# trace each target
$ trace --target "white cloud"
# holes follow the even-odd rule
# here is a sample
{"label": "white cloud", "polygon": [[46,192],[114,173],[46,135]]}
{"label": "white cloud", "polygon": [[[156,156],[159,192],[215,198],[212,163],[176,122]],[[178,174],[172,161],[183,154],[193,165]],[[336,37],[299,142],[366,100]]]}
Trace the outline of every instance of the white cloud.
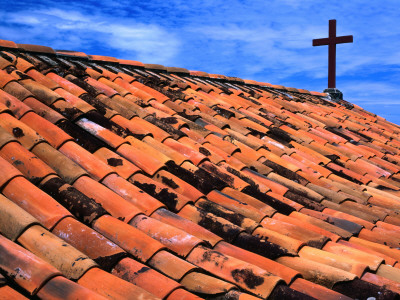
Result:
{"label": "white cloud", "polygon": [[[30,27],[25,32],[25,36],[21,34],[22,43],[29,41],[33,44],[35,39],[39,40],[48,39],[48,46],[58,49],[79,50],[80,47],[94,48],[100,44],[104,47],[109,48],[120,54],[119,58],[123,58],[170,65],[173,61],[179,50],[180,41],[176,36],[157,24],[147,24],[136,22],[131,19],[120,19],[99,14],[86,15],[82,12],[75,10],[64,10],[55,8],[28,11],[13,13],[9,13],[9,20],[13,23]],[[100,53],[87,53],[90,54],[102,54]],[[42,44],[44,42],[37,42],[35,43]]]}

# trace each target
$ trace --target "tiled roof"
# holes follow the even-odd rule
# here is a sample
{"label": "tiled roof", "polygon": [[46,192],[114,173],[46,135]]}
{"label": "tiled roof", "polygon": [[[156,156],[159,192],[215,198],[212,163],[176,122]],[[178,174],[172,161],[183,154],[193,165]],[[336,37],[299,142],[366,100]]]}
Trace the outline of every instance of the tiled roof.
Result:
{"label": "tiled roof", "polygon": [[69,51],[56,51],[48,47],[0,42],[0,299],[19,299],[34,297],[46,299],[169,299],[327,299],[369,298],[395,299],[400,291],[400,127],[349,102],[332,102],[326,94],[226,76]]}

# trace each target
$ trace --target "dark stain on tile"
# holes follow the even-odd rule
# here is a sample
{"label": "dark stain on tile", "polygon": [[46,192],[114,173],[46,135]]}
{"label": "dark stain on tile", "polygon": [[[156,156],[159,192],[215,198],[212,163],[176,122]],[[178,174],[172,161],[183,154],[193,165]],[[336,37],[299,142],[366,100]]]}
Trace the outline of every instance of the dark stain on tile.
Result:
{"label": "dark stain on tile", "polygon": [[199,147],[199,152],[204,155],[206,156],[210,156],[211,154],[211,152],[207,150],[207,149],[203,147]]}
{"label": "dark stain on tile", "polygon": [[123,164],[123,163],[122,159],[114,158],[111,158],[107,159],[108,166],[109,165],[113,167],[122,166]]}
{"label": "dark stain on tile", "polygon": [[166,165],[169,172],[183,180],[192,185],[205,194],[207,194],[215,189],[220,190],[227,186],[221,179],[217,177],[212,175],[206,171],[200,168],[193,173],[179,166],[173,162],[167,162]]}
{"label": "dark stain on tile", "polygon": [[317,211],[323,211],[326,207],[323,205],[317,202],[313,201],[306,197],[307,196],[298,191],[290,191],[290,190],[286,192],[284,196],[291,200],[303,205],[304,207]]}
{"label": "dark stain on tile", "polygon": [[177,194],[174,193],[165,188],[158,192],[156,190],[156,186],[155,184],[145,183],[137,181],[133,181],[134,185],[138,187],[153,197],[157,199],[167,206],[169,210],[176,211],[176,207],[178,202],[177,198],[178,198]]}
{"label": "dark stain on tile", "polygon": [[286,249],[278,245],[259,238],[250,234],[243,232],[237,237],[233,243],[236,246],[249,251],[271,259],[275,259],[282,256],[291,256]]}
{"label": "dark stain on tile", "polygon": [[179,187],[180,186],[176,184],[173,180],[168,178],[164,176],[161,176],[162,183],[163,183],[168,186],[172,188],[173,189],[175,189]]}
{"label": "dark stain on tile", "polygon": [[12,132],[14,136],[14,137],[18,138],[22,138],[21,137],[25,136],[25,135],[22,129],[18,127],[14,127],[12,130]]}
{"label": "dark stain on tile", "polygon": [[369,299],[374,298],[378,300],[388,299],[398,299],[399,295],[389,290],[371,283],[370,283],[357,278],[351,281],[347,281],[336,283],[332,289],[340,293],[355,299]]}
{"label": "dark stain on tile", "polygon": [[61,204],[66,208],[85,224],[89,225],[98,218],[103,215],[108,214],[106,210],[102,206],[73,187],[68,185],[61,179],[57,177],[54,177],[45,182],[41,187],[45,192],[57,200]]}
{"label": "dark stain on tile", "polygon": [[269,167],[274,170],[274,172],[281,176],[289,179],[296,182],[301,184],[308,183],[308,181],[299,175],[292,171],[276,163],[269,160],[265,160],[263,163],[264,165]]}
{"label": "dark stain on tile", "polygon": [[163,120],[153,115],[150,115],[144,118],[144,119],[149,122],[165,131],[171,135],[175,140],[178,140],[182,137],[186,136],[186,134],[179,130],[174,128],[170,125],[171,123],[164,122]]}
{"label": "dark stain on tile", "polygon": [[198,224],[203,227],[207,229],[213,233],[221,237],[226,241],[231,243],[240,233],[242,231],[241,228],[232,224],[226,223],[222,223],[214,216],[202,210],[200,210],[200,216],[201,218]]}
{"label": "dark stain on tile", "polygon": [[292,212],[296,210],[295,209],[287,204],[280,201],[258,190],[251,186],[249,186],[242,190],[242,192],[259,200],[269,205],[283,214],[288,215]]}
{"label": "dark stain on tile", "polygon": [[220,205],[211,201],[205,200],[199,200],[195,205],[199,207],[205,211],[209,212],[215,215],[223,218],[229,221],[238,226],[242,226],[243,221],[245,218],[244,216],[240,214],[227,209]]}
{"label": "dark stain on tile", "polygon": [[126,253],[116,253],[116,254],[105,256],[101,256],[92,259],[104,269],[108,271],[112,269],[117,263],[119,261],[126,256]]}
{"label": "dark stain on tile", "polygon": [[67,120],[61,121],[57,126],[73,137],[76,143],[85,149],[92,153],[96,152],[100,148],[104,147],[109,149],[110,147],[105,143],[89,133],[75,124]]}
{"label": "dark stain on tile", "polygon": [[251,269],[236,269],[231,272],[233,279],[237,282],[244,282],[247,287],[251,289],[253,289],[260,285],[264,283],[264,278],[256,275]]}

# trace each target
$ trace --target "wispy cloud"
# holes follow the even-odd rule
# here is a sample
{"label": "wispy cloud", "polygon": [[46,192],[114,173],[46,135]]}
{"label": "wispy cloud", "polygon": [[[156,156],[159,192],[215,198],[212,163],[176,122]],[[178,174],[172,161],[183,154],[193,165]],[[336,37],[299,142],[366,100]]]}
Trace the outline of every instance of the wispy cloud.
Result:
{"label": "wispy cloud", "polygon": [[[171,63],[179,50],[179,39],[173,34],[156,24],[146,24],[135,21],[131,19],[120,19],[100,14],[87,15],[77,10],[54,8],[45,9],[30,11],[22,11],[9,14],[7,26],[11,24],[25,27],[24,31],[25,37],[21,36],[19,42],[27,42],[45,44],[57,49],[69,49],[85,51],[86,48],[93,51],[87,54],[107,54],[100,52],[108,51],[115,51],[114,57],[118,53],[120,58],[128,58],[141,60],[145,62],[162,63],[166,64]],[[15,40],[11,35],[8,39]]]}

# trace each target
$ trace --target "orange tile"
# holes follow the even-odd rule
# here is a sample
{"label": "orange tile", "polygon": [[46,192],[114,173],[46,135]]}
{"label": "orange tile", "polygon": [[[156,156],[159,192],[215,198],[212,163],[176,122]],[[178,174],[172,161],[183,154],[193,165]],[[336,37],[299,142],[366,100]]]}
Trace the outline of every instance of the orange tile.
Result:
{"label": "orange tile", "polygon": [[194,236],[209,243],[213,246],[223,239],[222,238],[211,232],[185,216],[182,216],[178,214],[175,214],[165,209],[160,209],[153,213],[151,218],[157,219],[165,223],[181,229]]}
{"label": "orange tile", "polygon": [[78,165],[73,162],[68,158],[48,144],[46,143],[40,143],[34,147],[31,152],[37,156],[54,170],[68,183],[72,183],[78,178],[86,174],[86,172]]}
{"label": "orange tile", "polygon": [[52,232],[52,233],[65,241],[92,259],[104,269],[109,270],[122,258],[126,256],[126,252],[99,233],[81,223],[73,218],[65,218],[56,225]]}
{"label": "orange tile", "polygon": [[183,137],[179,139],[179,142],[187,146],[205,156],[214,164],[218,164],[224,161],[224,158],[219,155],[212,150],[210,149],[205,148],[202,144],[198,143],[187,137]]}
{"label": "orange tile", "polygon": [[241,203],[243,203],[251,206],[255,208],[264,215],[267,216],[271,217],[276,211],[275,209],[261,201],[249,195],[243,193],[234,189],[228,187],[224,189],[223,188],[222,192],[227,195],[236,199]]}
{"label": "orange tile", "polygon": [[130,221],[129,224],[138,229],[144,232],[151,237],[156,240],[157,240],[169,249],[173,251],[182,257],[186,257],[190,252],[193,248],[203,242],[202,240],[186,232],[168,224],[166,224],[156,219],[140,215]]}
{"label": "orange tile", "polygon": [[0,126],[7,131],[17,139],[23,146],[29,150],[39,143],[45,140],[36,132],[27,125],[6,113],[2,113],[0,120]]}
{"label": "orange tile", "polygon": [[62,145],[59,149],[59,151],[76,163],[82,167],[96,180],[100,181],[108,175],[112,173],[113,169],[101,161],[95,156],[74,142],[72,141],[68,141]]}
{"label": "orange tile", "polygon": [[206,156],[195,150],[179,142],[174,140],[171,138],[164,140],[163,144],[164,144],[173,149],[190,160],[193,164],[197,165],[208,159]]}
{"label": "orange tile", "polygon": [[[281,278],[288,284],[295,278],[300,274],[294,270],[267,258],[243,249],[227,243],[221,240],[214,248],[216,251],[243,261],[257,266],[266,271]],[[281,254],[285,252],[282,248]],[[270,257],[274,256],[272,253]]]}
{"label": "orange tile", "polygon": [[153,177],[154,180],[164,184],[173,189],[180,194],[188,198],[194,202],[196,202],[200,197],[204,197],[204,194],[202,193],[190,184],[165,170],[159,170]]}
{"label": "orange tile", "polygon": [[304,243],[313,247],[321,248],[329,239],[328,237],[322,235],[315,232],[287,222],[281,220],[278,215],[277,219],[274,214],[274,218],[264,218],[260,224],[265,228],[269,230],[274,231],[287,236],[294,239],[304,242]]}
{"label": "orange tile", "polygon": [[112,241],[130,254],[138,260],[144,263],[148,261],[154,254],[165,248],[161,243],[153,239],[141,231],[111,216],[102,216],[93,223],[93,228],[101,234]]}
{"label": "orange tile", "polygon": [[54,80],[53,80],[49,77],[44,75],[38,71],[34,69],[31,69],[25,72],[25,73],[32,78],[37,82],[50,89],[53,90],[60,87],[59,86]]}
{"label": "orange tile", "polygon": [[[164,184],[139,173],[133,176],[128,180],[140,189],[157,199],[167,206],[169,210],[174,211],[178,211],[189,202],[193,202],[188,198],[180,194],[168,186]],[[150,204],[152,203],[148,203],[142,198],[145,198],[146,194],[141,193],[139,197],[138,196],[139,202],[144,202],[141,204],[150,208],[143,208],[144,211],[149,211],[149,215],[154,211],[156,211],[151,209],[156,206]],[[140,203],[136,205],[141,206]]]}
{"label": "orange tile", "polygon": [[400,283],[397,282],[378,275],[368,272],[361,277],[362,280],[369,282],[378,286],[380,286],[390,290],[396,293],[400,293]]}
{"label": "orange tile", "polygon": [[166,251],[159,251],[148,261],[148,265],[171,278],[176,281],[180,281],[185,275],[190,273],[194,271],[198,271],[198,268],[192,264]]}
{"label": "orange tile", "polygon": [[164,163],[158,159],[143,151],[132,146],[127,144],[123,144],[118,148],[117,153],[121,155],[131,162],[138,166],[142,170],[151,176],[152,176],[164,167]]}
{"label": "orange tile", "polygon": [[[2,88],[12,81],[16,81],[16,78],[8,74],[6,71],[0,70],[1,79],[0,80],[0,88]],[[2,58],[0,61],[1,61],[1,68],[5,69],[12,65],[11,63],[6,60]]]}
{"label": "orange tile", "polygon": [[17,142],[10,142],[4,146],[0,150],[0,155],[16,168],[23,174],[32,182],[37,183],[42,179],[47,176],[51,174],[56,174],[52,169],[37,157],[27,150]]}
{"label": "orange tile", "polygon": [[[213,201],[206,199],[200,199],[196,202],[195,206],[201,210],[208,212],[226,220],[233,224],[238,226],[245,230],[246,232],[250,233],[260,225],[257,222],[243,215],[239,212],[227,208]],[[206,220],[208,217],[212,219],[210,216],[206,216]],[[213,223],[217,220],[212,220]],[[231,227],[231,224],[227,225]],[[218,224],[218,220],[216,223]],[[235,232],[235,227],[234,230]]]}
{"label": "orange tile", "polygon": [[132,299],[140,299],[153,300],[160,299],[139,287],[102,270],[98,268],[92,268],[77,281],[78,284],[91,290],[107,298],[116,299],[121,299],[125,298]]}
{"label": "orange tile", "polygon": [[314,261],[309,260],[301,257],[282,257],[277,259],[277,262],[287,266],[296,270],[301,273],[304,278],[305,279],[317,284],[324,286],[330,289],[337,283],[345,281],[349,281],[355,279],[356,275],[337,268]]}
{"label": "orange tile", "polygon": [[44,119],[35,113],[29,113],[24,115],[20,120],[27,125],[33,129],[43,137],[55,148],[57,148],[64,143],[69,140],[73,140],[71,136],[70,136],[58,127],[54,125],[50,122],[48,120]]}
{"label": "orange tile", "polygon": [[[146,136],[141,140],[153,148],[160,152],[174,161],[177,165],[181,165],[184,161],[189,161],[189,158],[183,154],[173,148],[168,146],[167,143],[162,143],[156,140],[149,136]],[[163,141],[172,140],[172,138],[171,138],[167,138]]]}
{"label": "orange tile", "polygon": [[191,272],[184,277],[180,282],[187,290],[198,293],[203,295],[214,296],[220,294],[224,294],[233,289],[238,289],[235,285],[208,275],[198,272]]}
{"label": "orange tile", "polygon": [[125,258],[118,263],[112,270],[112,274],[133,284],[140,287],[158,297],[162,299],[168,295],[173,291],[180,287],[180,284],[152,269],[147,266],[140,263],[130,258]]}
{"label": "orange tile", "polygon": [[210,144],[215,146],[227,153],[228,155],[232,155],[235,152],[240,150],[238,147],[226,140],[221,139],[221,138],[214,134],[210,134],[208,135],[207,135],[206,139]]}
{"label": "orange tile", "polygon": [[54,91],[61,96],[65,100],[70,104],[72,105],[81,111],[85,113],[95,110],[95,108],[91,105],[80,98],[68,92],[62,88],[58,88],[54,90]]}
{"label": "orange tile", "polygon": [[336,243],[339,245],[343,245],[347,247],[350,247],[354,249],[359,250],[365,253],[367,253],[375,257],[380,257],[378,258],[384,259],[384,263],[388,264],[393,266],[396,262],[397,261],[393,258],[380,252],[374,250],[367,245],[357,244],[352,242],[344,241],[346,240],[341,240]]}
{"label": "orange tile", "polygon": [[381,244],[388,245],[389,247],[398,248],[400,244],[400,239],[399,235],[392,231],[386,230],[382,228],[375,228],[372,230],[362,229],[359,234],[358,237],[362,239]]}
{"label": "orange tile", "polygon": [[393,266],[385,265],[384,264],[380,266],[376,272],[376,275],[383,277],[387,279],[392,280],[396,282],[399,282],[400,274],[400,270],[397,268],[391,267]]}
{"label": "orange tile", "polygon": [[142,171],[139,168],[121,156],[108,149],[109,148],[102,147],[94,153],[95,156],[110,167],[120,176],[125,179],[129,178],[133,175]]}
{"label": "orange tile", "polygon": [[357,217],[346,213],[341,212],[328,208],[327,208],[323,210],[323,213],[334,217],[340,218],[353,222],[362,226],[363,226],[368,229],[372,229],[375,225],[374,224]]}
{"label": "orange tile", "polygon": [[[1,188],[12,179],[18,176],[22,176],[22,173],[4,158],[0,157],[0,167],[2,171],[1,173],[0,171],[0,188]],[[1,140],[6,139],[4,136]],[[0,134],[4,132],[0,131]]]}
{"label": "orange tile", "polygon": [[199,300],[203,299],[181,288],[179,288],[175,290],[165,299],[168,300]]}
{"label": "orange tile", "polygon": [[93,87],[91,88],[95,88],[97,92],[102,93],[108,97],[111,97],[117,94],[118,92],[105,84],[94,79],[90,77],[87,77],[83,80],[89,85]]}
{"label": "orange tile", "polygon": [[[1,216],[0,221],[0,226],[2,234],[10,240],[15,241],[20,235],[24,231],[32,225],[39,224],[38,220],[31,215],[23,209],[4,196],[0,195],[0,212]],[[0,275],[0,286],[2,279]]]}
{"label": "orange tile", "polygon": [[296,213],[301,215],[300,213],[294,212],[289,216],[286,216],[279,213],[273,214],[275,215],[271,218],[273,219],[282,221],[286,223],[292,224],[299,227],[303,228],[303,229],[311,231],[324,236],[335,242],[340,238],[340,236],[327,230],[307,222],[304,219],[302,220],[295,218],[291,217],[293,216],[291,215]]}
{"label": "orange tile", "polygon": [[398,261],[400,261],[400,250],[391,248],[389,246],[385,245],[375,242],[356,237],[349,238],[349,242],[366,247],[375,251],[381,253],[390,257]]}
{"label": "orange tile", "polygon": [[[31,295],[35,295],[42,285],[51,278],[61,274],[57,269],[32,253],[20,246],[12,242],[0,234],[0,247],[2,255],[0,257],[0,264],[3,274],[10,278],[13,278],[13,281],[27,291]],[[24,274],[28,274],[30,276],[22,275]]]}
{"label": "orange tile", "polygon": [[71,215],[68,211],[47,194],[42,191],[31,183],[26,179],[22,177],[16,177],[8,183],[2,192],[6,197],[14,202],[40,221],[45,226],[48,228],[52,228],[57,222],[66,217]]}
{"label": "orange tile", "polygon": [[301,212],[295,212],[297,211],[290,213],[290,217],[313,225],[323,229],[339,236],[347,239],[351,237],[352,235],[351,233],[337,226],[331,224],[322,220],[305,214]]}
{"label": "orange tile", "polygon": [[22,86],[33,94],[39,100],[43,103],[50,106],[58,100],[62,99],[62,97],[50,89],[33,80],[27,79],[28,80],[19,81],[19,82]]}
{"label": "orange tile", "polygon": [[[128,94],[132,94],[131,93],[128,89],[125,89],[124,87],[117,83],[109,80],[104,77],[97,78],[98,83],[102,83],[110,88],[111,88],[116,91],[123,97]],[[106,70],[104,70],[102,74],[104,75],[108,74],[114,74]],[[123,80],[120,78],[116,78],[113,80]],[[106,93],[105,93],[107,96],[112,97],[112,96]],[[115,73],[113,76],[117,76]]]}
{"label": "orange tile", "polygon": [[[240,199],[234,198],[231,196],[221,192],[215,190],[207,194],[207,199],[233,211],[253,220],[257,222],[261,221],[266,215],[262,213],[256,208],[252,206],[248,203],[241,202]],[[253,199],[257,201],[257,199]]]}
{"label": "orange tile", "polygon": [[119,136],[107,129],[85,118],[81,118],[75,123],[79,126],[91,134],[95,136],[113,148],[117,148],[126,142],[123,138]]}
{"label": "orange tile", "polygon": [[61,276],[56,276],[49,281],[38,291],[37,296],[41,299],[63,299],[67,300],[82,299],[94,300],[99,299],[103,300],[107,299],[92,291],[80,285]]}
{"label": "orange tile", "polygon": [[50,122],[54,124],[60,121],[65,118],[60,114],[46,105],[44,104],[32,97],[29,97],[24,100],[24,104],[25,104],[31,108],[40,116],[41,116]]}
{"label": "orange tile", "polygon": [[291,254],[297,255],[298,250],[303,246],[305,246],[303,242],[275,231],[267,229],[267,228],[260,227],[256,229],[255,229],[253,233],[252,234],[262,239],[268,240],[270,242],[278,245],[285,249]]}
{"label": "orange tile", "polygon": [[7,285],[3,286],[0,286],[0,299],[3,300],[13,299],[24,300],[28,300],[28,298],[24,296],[20,293],[15,290],[9,286]]}
{"label": "orange tile", "polygon": [[2,104],[9,109],[10,109],[13,114],[19,119],[28,112],[33,110],[31,108],[13,96],[7,93],[2,90],[0,90],[0,104]]}
{"label": "orange tile", "polygon": [[64,276],[72,280],[77,280],[91,268],[95,267],[96,263],[90,259],[84,254],[51,233],[39,225],[34,225],[26,230],[17,240],[22,246],[34,254],[38,256],[61,271]]}
{"label": "orange tile", "polygon": [[[76,97],[80,97],[82,95],[86,93],[86,91],[79,87],[77,85],[70,81],[64,78],[63,78],[56,74],[52,72],[50,72],[45,75],[48,77],[52,80],[57,83],[67,91],[76,96]],[[74,77],[69,77],[72,78]]]}
{"label": "orange tile", "polygon": [[190,205],[186,205],[177,215],[184,218],[189,220],[203,227],[229,242],[233,242],[238,235],[245,230],[237,225],[229,221],[226,216],[219,212],[218,211],[218,216],[212,212],[205,211],[205,210],[196,206]]}
{"label": "orange tile", "polygon": [[324,246],[323,250],[332,253],[336,254],[349,259],[354,260],[362,264],[368,265],[369,269],[375,272],[383,262],[383,258],[361,251],[361,250],[346,246],[347,245],[329,242]]}
{"label": "orange tile", "polygon": [[3,90],[9,94],[15,97],[21,101],[23,101],[29,97],[33,97],[33,95],[30,91],[25,88],[19,83],[15,81],[10,81],[12,82],[7,83],[7,85],[3,87]]}
{"label": "orange tile", "polygon": [[22,72],[26,72],[31,69],[34,69],[34,65],[33,65],[26,60],[20,57],[19,56],[15,62],[15,66]]}
{"label": "orange tile", "polygon": [[[189,138],[198,143],[203,143],[204,141],[204,137],[211,132],[205,129],[203,130],[201,130],[201,129],[196,131],[196,129],[193,129],[193,126],[191,129],[185,128],[187,127],[182,127],[180,130],[188,136]],[[199,131],[200,133],[200,130],[202,131],[201,132],[200,134]],[[204,131],[204,134],[201,134],[203,133]]]}
{"label": "orange tile", "polygon": [[100,204],[112,215],[117,218],[125,222],[129,222],[135,216],[142,213],[140,209],[115,193],[103,185],[94,180],[87,176],[83,176],[74,182],[73,186],[78,190],[90,198],[93,198],[96,202]]}
{"label": "orange tile", "polygon": [[[226,256],[218,252],[202,247],[196,247],[190,254],[187,259],[191,262],[203,268],[209,272],[237,285],[246,290],[263,297],[268,297],[276,285],[280,282],[280,278],[271,274],[260,268],[228,256]],[[250,283],[247,276],[251,276],[254,280]],[[221,264],[223,261],[223,266],[221,269]]]}
{"label": "orange tile", "polygon": [[228,185],[231,187],[240,191],[249,186],[249,184],[243,180],[238,177],[215,165],[208,161],[203,161],[199,166],[208,172],[217,177],[221,179]]}
{"label": "orange tile", "polygon": [[323,286],[315,284],[310,281],[302,279],[303,278],[297,278],[290,286],[291,288],[297,291],[298,291],[315,298],[315,299],[334,300],[350,300],[351,298],[334,291]]}

